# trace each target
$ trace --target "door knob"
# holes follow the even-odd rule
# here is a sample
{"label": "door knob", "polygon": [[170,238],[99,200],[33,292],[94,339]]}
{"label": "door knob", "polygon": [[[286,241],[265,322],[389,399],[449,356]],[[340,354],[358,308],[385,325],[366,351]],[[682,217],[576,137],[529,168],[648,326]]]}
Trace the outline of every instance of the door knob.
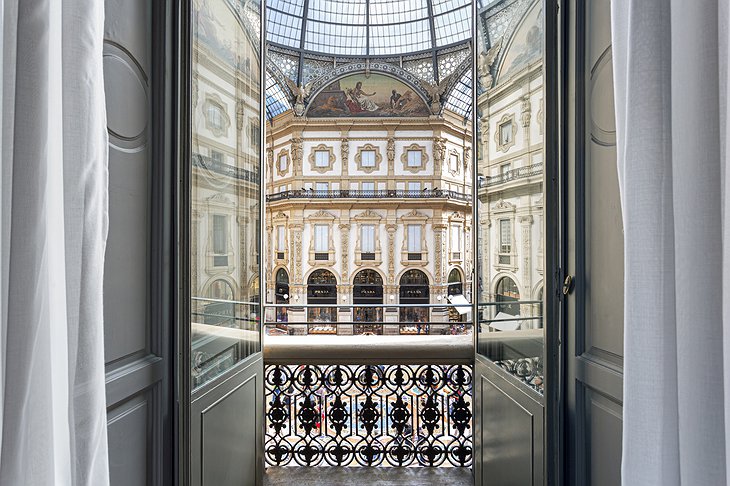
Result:
{"label": "door knob", "polygon": [[565,296],[569,295],[572,291],[574,287],[574,276],[570,275],[568,275],[565,279],[563,285],[562,291]]}

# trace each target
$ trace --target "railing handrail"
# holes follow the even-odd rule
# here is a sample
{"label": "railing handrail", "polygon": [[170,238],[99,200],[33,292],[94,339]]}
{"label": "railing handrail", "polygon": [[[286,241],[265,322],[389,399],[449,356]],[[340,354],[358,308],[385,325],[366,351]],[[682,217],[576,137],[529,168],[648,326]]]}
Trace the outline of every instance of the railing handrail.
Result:
{"label": "railing handrail", "polygon": [[429,308],[452,307],[471,307],[473,304],[452,304],[446,301],[442,304],[387,304],[365,303],[333,304],[316,303],[308,304],[265,304],[264,308],[320,308],[324,307],[331,308],[346,308],[357,307],[380,308]]}
{"label": "railing handrail", "polygon": [[415,198],[419,199],[428,198],[440,198],[453,199],[467,202],[471,200],[471,195],[455,191],[438,189],[408,190],[393,190],[389,189],[365,190],[361,190],[341,189],[337,190],[295,189],[269,194],[266,196],[267,202],[271,202],[288,199],[319,199],[342,198],[378,198],[382,199],[395,198]]}
{"label": "railing handrail", "polygon": [[260,184],[260,175],[258,171],[253,171],[223,163],[214,161],[211,157],[195,153],[197,154],[192,154],[192,165],[210,170],[219,174],[225,175],[250,182]]}
{"label": "railing handrail", "polygon": [[540,174],[542,172],[543,164],[541,163],[534,164],[517,168],[506,171],[495,176],[487,176],[485,185],[486,187],[511,181]]}

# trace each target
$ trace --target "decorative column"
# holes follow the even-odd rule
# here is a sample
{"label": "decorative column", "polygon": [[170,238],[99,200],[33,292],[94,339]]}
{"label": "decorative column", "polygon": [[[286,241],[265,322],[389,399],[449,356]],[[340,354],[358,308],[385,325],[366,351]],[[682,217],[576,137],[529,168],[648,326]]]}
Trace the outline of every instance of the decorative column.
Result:
{"label": "decorative column", "polygon": [[292,273],[292,277],[291,281],[295,284],[299,285],[303,285],[302,264],[303,255],[302,252],[302,238],[303,224],[291,224],[289,227],[291,238],[291,262],[290,266]]}
{"label": "decorative column", "polygon": [[[525,215],[520,218],[522,238],[522,267],[523,293],[522,291],[523,300],[530,300],[532,288],[531,279],[532,274],[531,261],[531,229],[533,221],[533,216],[529,215]],[[531,304],[527,308],[532,309]],[[534,324],[532,321],[531,326]]]}
{"label": "decorative column", "polygon": [[274,237],[274,229],[273,225],[269,224],[266,227],[267,237],[265,243],[265,250],[263,254],[265,255],[265,269],[267,278],[266,279],[267,284],[266,288],[267,292],[266,295],[268,303],[273,303],[273,296],[275,289],[275,278],[273,275],[273,263],[275,256],[276,249],[275,247],[276,243]]}
{"label": "decorative column", "polygon": [[433,140],[434,167],[434,176],[439,178],[442,173],[442,168],[446,153],[446,138],[436,137]]}
{"label": "decorative column", "polygon": [[267,154],[267,172],[268,170],[267,178],[268,182],[273,186],[273,178],[274,156],[274,152],[273,148],[268,148],[266,152]]}
{"label": "decorative column", "polygon": [[246,216],[236,216],[236,223],[238,226],[238,231],[239,243],[236,249],[238,253],[239,267],[239,284],[238,286],[240,291],[239,300],[248,301],[248,270],[251,263],[249,259],[256,254],[245,250],[249,247],[247,239],[247,226],[249,223],[249,218]]}
{"label": "decorative column", "polygon": [[530,94],[528,93],[522,97],[521,106],[522,112],[521,116],[521,120],[524,132],[525,148],[529,149],[530,145],[530,134],[531,112]]}
{"label": "decorative column", "polygon": [[[465,293],[471,288],[470,283],[472,279],[472,270],[473,266],[472,251],[471,226],[468,222],[465,226],[464,245],[464,259],[465,285],[464,289]],[[465,297],[470,300],[471,297],[471,293]]]}
{"label": "decorative column", "polygon": [[446,234],[447,224],[441,222],[432,224],[434,236],[434,248],[435,252],[434,263],[434,274],[435,284],[440,286],[444,285],[444,276],[447,266],[446,255],[447,257],[446,240]]}
{"label": "decorative column", "polygon": [[295,178],[302,177],[303,150],[303,140],[298,133],[296,137],[292,138],[291,145],[291,155],[293,167],[293,174]]}
{"label": "decorative column", "polygon": [[395,182],[395,140],[391,135],[388,139],[386,152],[387,154],[388,166],[387,189],[392,190],[396,189]]}
{"label": "decorative column", "polygon": [[350,231],[351,227],[349,223],[339,224],[341,243],[341,248],[342,252],[341,259],[341,275],[342,283],[349,282],[349,239]]}
{"label": "decorative column", "polygon": [[194,208],[191,210],[190,234],[190,253],[193,257],[191,260],[191,287],[190,291],[192,296],[200,296],[199,281],[199,268],[202,264],[199,249],[199,237],[200,211]]}
{"label": "decorative column", "polygon": [[395,238],[397,226],[394,224],[387,224],[386,228],[388,235],[388,268],[387,283],[390,285],[395,285],[395,261],[396,257],[395,250]]}
{"label": "decorative column", "polygon": [[341,149],[342,171],[342,177],[347,178],[349,174],[349,139],[344,136],[341,140]]}
{"label": "decorative column", "polygon": [[475,251],[475,258],[479,258],[480,263],[479,267],[479,273],[477,277],[477,292],[480,302],[488,302],[490,299],[490,287],[492,271],[491,263],[490,241],[490,235],[491,219],[486,215],[480,214],[479,219],[479,244]]}

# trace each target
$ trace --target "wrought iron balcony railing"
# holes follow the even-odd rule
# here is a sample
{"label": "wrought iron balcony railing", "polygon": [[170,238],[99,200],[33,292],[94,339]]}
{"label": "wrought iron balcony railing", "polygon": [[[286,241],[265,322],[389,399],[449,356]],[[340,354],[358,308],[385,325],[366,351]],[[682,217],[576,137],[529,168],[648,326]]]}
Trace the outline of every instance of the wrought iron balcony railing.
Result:
{"label": "wrought iron balcony railing", "polygon": [[351,365],[329,364],[316,365],[278,364],[265,367],[266,407],[266,463],[273,466],[299,465],[304,466],[443,466],[466,467],[472,465],[473,453],[471,425],[473,371],[470,365],[418,365],[400,364],[378,365]]}
{"label": "wrought iron balcony railing", "polygon": [[467,202],[471,200],[471,195],[455,191],[436,189],[412,190],[351,190],[347,189],[337,190],[316,190],[300,189],[279,192],[267,195],[267,202],[273,202],[292,199],[327,199],[340,198],[365,199],[447,199]]}
{"label": "wrought iron balcony railing", "polygon": [[506,171],[496,176],[488,176],[482,185],[488,187],[509,182],[515,180],[526,178],[541,174],[543,170],[543,163],[538,163],[527,166],[517,168]]}
{"label": "wrought iron balcony railing", "polygon": [[223,163],[215,161],[210,157],[199,154],[192,154],[192,163],[193,167],[197,167],[209,170],[213,172],[240,180],[242,180],[256,184],[260,184],[260,176],[258,171],[253,171]]}

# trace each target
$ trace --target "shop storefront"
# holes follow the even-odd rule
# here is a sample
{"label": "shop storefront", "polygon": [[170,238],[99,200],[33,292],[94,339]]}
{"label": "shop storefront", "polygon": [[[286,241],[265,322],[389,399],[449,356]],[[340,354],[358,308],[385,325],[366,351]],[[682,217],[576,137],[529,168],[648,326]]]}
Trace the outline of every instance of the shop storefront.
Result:
{"label": "shop storefront", "polygon": [[327,307],[327,305],[337,305],[337,284],[335,276],[327,270],[321,269],[314,271],[309,277],[307,283],[307,304],[316,306],[308,308],[307,312],[308,330],[309,334],[336,334],[337,307]]}
{"label": "shop storefront", "polygon": [[[425,273],[419,270],[412,269],[404,273],[400,280],[399,297],[400,304],[423,304],[428,305],[430,301],[429,292],[429,283],[428,278]],[[400,334],[429,334],[429,307],[405,307],[400,309]]]}
{"label": "shop storefront", "polygon": [[[354,278],[353,295],[353,307],[354,334],[382,334],[383,308],[379,306],[383,304],[383,284],[382,277],[374,270],[367,269],[359,272]],[[379,305],[376,307],[370,307],[373,305]]]}

